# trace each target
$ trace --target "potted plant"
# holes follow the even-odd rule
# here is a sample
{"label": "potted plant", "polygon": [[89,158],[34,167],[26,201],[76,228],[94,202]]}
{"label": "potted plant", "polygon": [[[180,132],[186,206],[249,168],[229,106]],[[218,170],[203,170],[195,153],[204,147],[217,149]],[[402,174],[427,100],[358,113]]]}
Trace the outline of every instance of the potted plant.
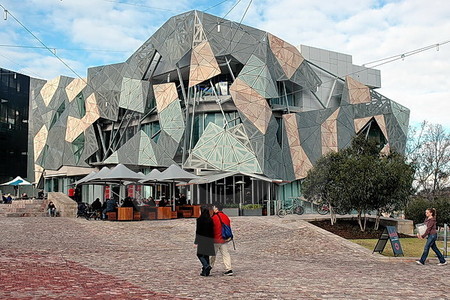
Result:
{"label": "potted plant", "polygon": [[242,215],[245,216],[262,216],[262,212],[263,206],[260,204],[248,204],[242,206]]}
{"label": "potted plant", "polygon": [[223,207],[223,212],[228,216],[234,217],[235,216],[239,216],[239,204],[230,203],[228,204],[224,204]]}

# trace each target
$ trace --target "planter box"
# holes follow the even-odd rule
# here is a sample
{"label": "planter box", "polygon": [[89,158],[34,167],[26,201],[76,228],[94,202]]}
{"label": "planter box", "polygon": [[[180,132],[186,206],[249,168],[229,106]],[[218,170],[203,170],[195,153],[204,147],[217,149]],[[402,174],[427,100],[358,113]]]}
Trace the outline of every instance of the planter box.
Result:
{"label": "planter box", "polygon": [[242,215],[245,216],[262,216],[262,208],[258,208],[260,209],[242,209]]}
{"label": "planter box", "polygon": [[239,216],[239,208],[223,208],[223,214],[224,212],[227,216],[232,217]]}

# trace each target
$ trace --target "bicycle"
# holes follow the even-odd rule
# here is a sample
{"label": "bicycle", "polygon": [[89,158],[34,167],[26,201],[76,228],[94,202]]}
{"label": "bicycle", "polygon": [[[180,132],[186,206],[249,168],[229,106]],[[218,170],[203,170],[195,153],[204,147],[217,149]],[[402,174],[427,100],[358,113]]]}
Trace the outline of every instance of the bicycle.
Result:
{"label": "bicycle", "polygon": [[283,217],[288,214],[296,214],[301,215],[304,213],[304,209],[300,204],[299,202],[294,200],[291,205],[285,208],[282,208],[277,211],[277,215],[280,217]]}
{"label": "bicycle", "polygon": [[[318,206],[317,207],[317,212],[321,215],[325,215],[330,213],[330,207],[326,204],[322,204]],[[340,209],[333,208],[334,212],[340,215],[345,215],[346,213],[346,212]]]}

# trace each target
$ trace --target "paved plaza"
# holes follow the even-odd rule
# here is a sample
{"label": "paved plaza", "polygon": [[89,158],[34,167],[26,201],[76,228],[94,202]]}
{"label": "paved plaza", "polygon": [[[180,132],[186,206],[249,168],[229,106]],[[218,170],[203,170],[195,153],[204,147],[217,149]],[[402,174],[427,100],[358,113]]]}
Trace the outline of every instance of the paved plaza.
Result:
{"label": "paved plaza", "polygon": [[221,275],[224,266],[219,259],[210,277],[200,277],[200,266],[193,243],[195,226],[195,219],[182,219],[158,221],[113,222],[63,218],[0,218],[0,299],[239,299],[450,299],[450,265],[441,267],[436,265],[437,259],[431,255],[430,264],[423,266],[416,265],[412,259],[398,258],[386,258],[322,230],[302,220],[297,216],[288,216],[283,219],[276,217],[243,217],[231,218],[236,240],[236,250],[231,250],[235,275],[231,277]]}

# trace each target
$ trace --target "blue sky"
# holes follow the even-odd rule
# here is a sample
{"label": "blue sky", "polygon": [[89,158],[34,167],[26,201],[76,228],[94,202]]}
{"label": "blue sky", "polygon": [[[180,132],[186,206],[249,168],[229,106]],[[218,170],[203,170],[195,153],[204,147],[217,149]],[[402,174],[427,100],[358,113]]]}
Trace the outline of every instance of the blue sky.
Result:
{"label": "blue sky", "polygon": [[[0,0],[0,4],[13,14],[0,19],[0,67],[24,73],[34,77],[50,79],[59,75],[76,76],[47,50],[40,48],[27,48],[42,46],[36,39],[14,20],[13,15],[29,30],[79,74],[86,77],[87,67],[123,62],[171,16],[190,10],[197,9],[223,17],[226,13],[228,18],[239,22],[248,7],[243,23],[272,33],[294,45],[303,44],[353,55],[353,62],[359,65],[450,40],[450,2],[443,0],[424,1],[420,0],[400,0],[386,1],[364,0],[276,0],[202,0],[194,1],[184,0],[174,1],[134,0]],[[411,109],[411,123],[417,123],[424,120],[450,127],[450,43],[378,67],[382,76],[382,87],[379,92]]]}

